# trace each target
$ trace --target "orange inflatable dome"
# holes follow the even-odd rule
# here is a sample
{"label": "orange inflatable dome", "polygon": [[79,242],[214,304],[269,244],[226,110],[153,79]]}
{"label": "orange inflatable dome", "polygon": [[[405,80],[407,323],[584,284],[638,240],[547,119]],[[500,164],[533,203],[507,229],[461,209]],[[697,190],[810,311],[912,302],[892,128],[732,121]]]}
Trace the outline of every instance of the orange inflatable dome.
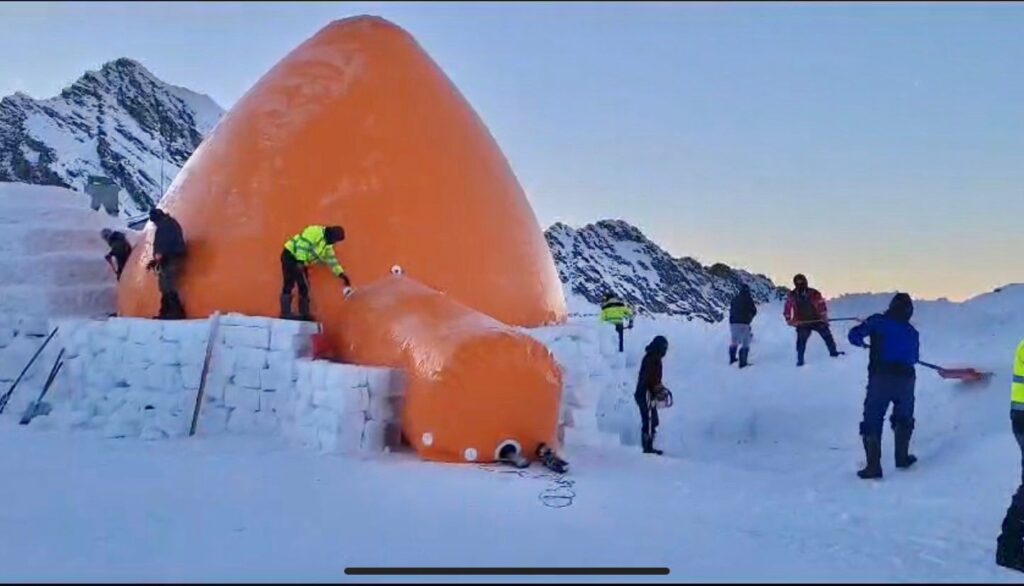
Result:
{"label": "orange inflatable dome", "polygon": [[[309,224],[340,224],[347,236],[334,249],[357,291],[350,300],[342,299],[342,283],[320,264],[310,269],[312,309],[340,358],[346,361],[406,368],[410,377],[404,425],[408,430],[432,430],[430,446],[406,433],[423,456],[433,459],[463,460],[468,447],[488,461],[493,442],[509,438],[525,446],[554,439],[560,384],[553,358],[530,338],[507,327],[555,324],[565,320],[564,298],[551,255],[526,196],[490,133],[450,81],[406,31],[378,17],[357,17],[331,23],[276,64],[231,109],[181,170],[160,206],[182,223],[189,253],[179,287],[188,317],[205,318],[215,310],[276,317],[281,289],[280,253],[284,242]],[[119,314],[148,317],[157,313],[159,295],[154,276],[144,269],[151,257],[152,225],[148,226],[119,283]],[[418,362],[416,356],[428,356],[459,376],[436,380],[438,364]],[[467,364],[493,353],[508,356],[506,364],[492,356],[484,361],[493,374]],[[446,401],[427,400],[420,390],[445,387]],[[401,351],[382,332],[391,332],[415,348]],[[389,272],[395,264],[405,270],[399,286]],[[472,412],[480,422],[471,424],[452,415]],[[480,426],[461,434],[448,433],[459,425]]]}

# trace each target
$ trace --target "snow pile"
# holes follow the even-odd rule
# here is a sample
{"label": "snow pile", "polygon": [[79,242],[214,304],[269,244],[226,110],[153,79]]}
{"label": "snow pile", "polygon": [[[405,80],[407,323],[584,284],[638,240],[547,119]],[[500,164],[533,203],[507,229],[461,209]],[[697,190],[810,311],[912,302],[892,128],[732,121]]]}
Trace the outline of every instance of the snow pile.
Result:
{"label": "snow pile", "polygon": [[[317,449],[334,452],[381,451],[385,446],[385,432],[396,433],[401,383],[388,369],[352,366],[308,359],[316,324],[231,314],[219,317],[198,428],[201,435],[234,434],[282,435]],[[190,427],[210,334],[211,320],[162,321],[130,318],[114,318],[106,320],[65,319],[53,322],[60,328],[54,347],[63,347],[65,364],[47,399],[54,405],[53,415],[39,420],[43,425],[96,430],[111,438],[163,439],[186,436]],[[35,396],[24,392],[16,414]]]}
{"label": "snow pile", "polygon": [[115,310],[116,298],[115,292],[116,278],[103,258],[109,249],[99,235],[102,228],[120,229],[133,237],[121,221],[90,209],[87,196],[60,187],[7,183],[0,183],[0,227],[4,236],[0,240],[0,313],[53,317],[64,316],[106,316]]}

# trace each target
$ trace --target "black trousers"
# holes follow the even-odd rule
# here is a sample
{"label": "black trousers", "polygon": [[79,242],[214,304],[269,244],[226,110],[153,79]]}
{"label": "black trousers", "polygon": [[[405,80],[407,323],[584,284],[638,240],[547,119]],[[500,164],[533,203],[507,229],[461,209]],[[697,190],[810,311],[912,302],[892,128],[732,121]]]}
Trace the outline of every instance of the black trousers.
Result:
{"label": "black trousers", "polygon": [[614,325],[618,335],[619,351],[620,353],[624,351],[624,326],[621,322]]}
{"label": "black trousers", "polygon": [[293,255],[293,254],[285,248],[280,256],[283,282],[282,295],[291,295],[292,289],[297,286],[300,298],[307,299],[309,295],[308,282],[304,267]]}
{"label": "black trousers", "polygon": [[997,548],[1018,557],[1024,557],[1024,413],[1019,414],[1013,413],[1012,418],[1013,432],[1021,452],[1022,474],[1021,483],[1012,498],[1003,521],[1000,534],[997,539]]}
{"label": "black trousers", "polygon": [[649,399],[648,394],[646,390],[636,390],[634,397],[640,411],[642,426],[641,430],[642,446],[645,449],[653,448],[653,442],[659,422],[658,412],[657,409]]}
{"label": "black trousers", "polygon": [[803,361],[808,340],[813,332],[817,332],[823,339],[831,355],[835,355],[837,352],[836,344],[833,337],[827,322],[811,324],[797,326],[797,338],[796,347],[799,361]]}
{"label": "black trousers", "polygon": [[161,296],[159,316],[181,319],[185,318],[185,311],[177,290],[177,281],[180,275],[184,259],[180,257],[164,257],[157,266],[158,285]]}

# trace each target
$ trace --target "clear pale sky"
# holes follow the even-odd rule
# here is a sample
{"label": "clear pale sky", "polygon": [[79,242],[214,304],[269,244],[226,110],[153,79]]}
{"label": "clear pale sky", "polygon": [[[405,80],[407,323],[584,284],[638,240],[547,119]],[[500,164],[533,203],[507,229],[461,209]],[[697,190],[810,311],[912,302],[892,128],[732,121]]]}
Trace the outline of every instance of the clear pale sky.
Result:
{"label": "clear pale sky", "polygon": [[906,290],[920,297],[963,298],[1024,277],[1024,4],[998,3],[777,3],[205,3],[32,3],[0,3],[0,96],[19,90],[38,98],[52,96],[83,73],[119,56],[135,58],[164,80],[208,94],[226,108],[283,55],[333,19],[359,14],[382,15],[410,31],[446,72],[487,123],[519,177],[543,226],[558,220],[577,225],[609,217],[629,220],[674,254],[750,268],[786,283],[800,270],[824,293]]}

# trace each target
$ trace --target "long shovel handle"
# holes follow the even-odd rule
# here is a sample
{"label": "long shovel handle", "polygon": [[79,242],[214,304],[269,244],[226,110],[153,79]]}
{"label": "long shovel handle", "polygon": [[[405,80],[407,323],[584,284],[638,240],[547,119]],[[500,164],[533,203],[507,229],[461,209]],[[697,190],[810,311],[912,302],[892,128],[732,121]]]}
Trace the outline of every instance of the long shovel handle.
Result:
{"label": "long shovel handle", "polygon": [[918,364],[937,371],[942,371],[947,370],[937,365],[922,361],[919,360],[917,363]]}
{"label": "long shovel handle", "polygon": [[35,353],[12,384],[8,391],[0,398],[0,414],[2,414],[11,396],[19,383],[36,360],[59,330],[59,326],[54,328]]}

